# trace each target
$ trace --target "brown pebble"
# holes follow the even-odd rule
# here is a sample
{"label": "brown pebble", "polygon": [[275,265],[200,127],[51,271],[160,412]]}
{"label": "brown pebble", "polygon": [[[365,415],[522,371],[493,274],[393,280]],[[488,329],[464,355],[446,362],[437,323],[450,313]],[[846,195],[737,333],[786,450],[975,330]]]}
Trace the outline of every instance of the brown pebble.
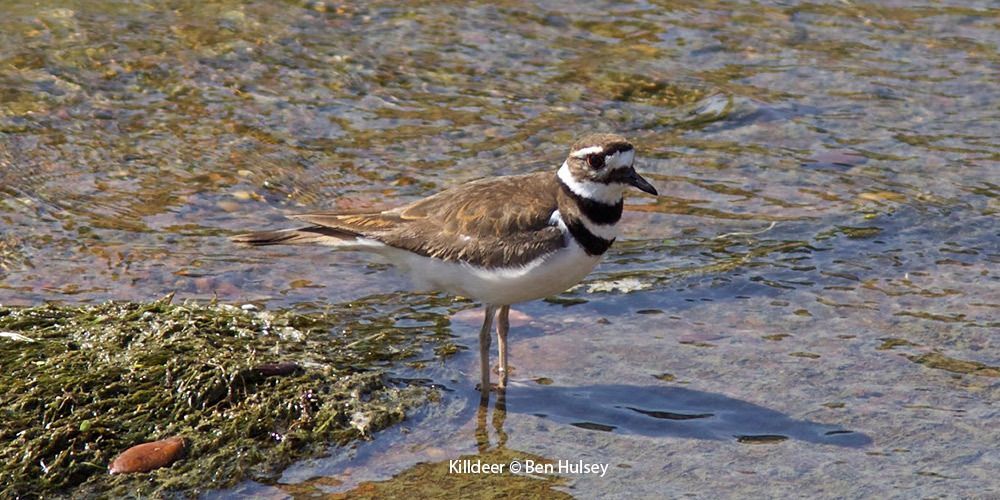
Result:
{"label": "brown pebble", "polygon": [[183,437],[173,437],[165,439],[142,444],[131,447],[116,457],[109,468],[110,474],[120,474],[138,472],[147,472],[170,464],[179,458],[184,451],[185,443]]}
{"label": "brown pebble", "polygon": [[277,363],[268,363],[255,366],[253,369],[263,376],[283,376],[292,374],[301,369],[299,365],[293,362],[281,362]]}

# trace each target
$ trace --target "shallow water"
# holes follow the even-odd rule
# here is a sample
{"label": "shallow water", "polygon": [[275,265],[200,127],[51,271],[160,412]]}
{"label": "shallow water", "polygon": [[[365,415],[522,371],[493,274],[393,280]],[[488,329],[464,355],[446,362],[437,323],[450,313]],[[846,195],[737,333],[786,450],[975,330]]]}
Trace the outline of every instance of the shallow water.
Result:
{"label": "shallow water", "polygon": [[518,306],[526,316],[511,332],[514,383],[501,410],[477,419],[474,313],[452,317],[452,329],[471,351],[397,376],[430,380],[449,389],[440,404],[349,452],[292,467],[277,489],[247,483],[241,489],[261,493],[363,490],[415,466],[501,449],[549,460],[586,460],[611,464],[606,476],[562,474],[548,486],[577,496],[654,495],[988,496],[997,493],[997,431],[1000,226],[1000,89],[1000,9],[989,1],[756,3],[725,1],[426,4],[306,2],[177,2],[166,10],[151,2],[6,2],[0,23],[0,304],[35,304],[45,301],[153,300],[175,290],[178,297],[307,309],[407,289],[405,278],[361,255],[306,248],[236,249],[225,237],[247,229],[281,227],[290,212],[394,206],[471,178],[555,168],[574,137],[590,131],[617,131],[637,143],[641,171],[659,188],[660,198],[637,194],[628,199],[624,236],[585,283],[551,301]]}

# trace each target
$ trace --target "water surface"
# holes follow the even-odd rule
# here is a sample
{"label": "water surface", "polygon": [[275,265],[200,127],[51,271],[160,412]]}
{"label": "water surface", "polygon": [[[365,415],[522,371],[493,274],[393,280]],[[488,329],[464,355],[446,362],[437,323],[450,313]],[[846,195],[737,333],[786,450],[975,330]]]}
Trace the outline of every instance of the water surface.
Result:
{"label": "water surface", "polygon": [[476,416],[475,314],[452,318],[452,330],[471,351],[396,374],[445,386],[442,402],[365,445],[291,468],[277,489],[246,483],[247,492],[363,492],[399,473],[418,488],[440,479],[412,466],[474,455],[598,461],[611,464],[605,477],[563,474],[544,486],[576,496],[640,495],[985,496],[998,493],[995,410],[998,393],[1000,134],[1000,10],[990,1],[640,2],[439,3],[201,2],[179,0],[167,3],[115,1],[6,2],[0,20],[0,298],[5,305],[178,297],[307,309],[408,289],[405,278],[361,255],[306,248],[242,249],[226,238],[245,229],[282,227],[285,213],[391,207],[477,177],[555,169],[577,135],[615,130],[636,142],[640,168],[662,196],[631,195],[622,238],[587,281],[553,301],[524,304],[511,339],[515,383],[500,410]]}

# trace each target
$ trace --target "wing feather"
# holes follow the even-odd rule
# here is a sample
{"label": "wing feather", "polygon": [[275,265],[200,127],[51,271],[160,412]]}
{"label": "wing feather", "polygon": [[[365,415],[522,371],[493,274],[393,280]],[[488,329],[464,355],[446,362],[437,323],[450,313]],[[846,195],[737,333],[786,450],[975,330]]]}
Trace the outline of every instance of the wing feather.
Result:
{"label": "wing feather", "polygon": [[524,264],[564,246],[565,241],[561,231],[550,223],[551,214],[557,209],[558,186],[554,173],[541,173],[484,179],[445,190],[429,197],[396,209],[374,213],[332,213],[328,212],[294,215],[292,219],[314,225],[298,230],[313,233],[322,228],[335,231],[338,237],[365,237],[426,256],[449,261],[465,262],[489,268]]}

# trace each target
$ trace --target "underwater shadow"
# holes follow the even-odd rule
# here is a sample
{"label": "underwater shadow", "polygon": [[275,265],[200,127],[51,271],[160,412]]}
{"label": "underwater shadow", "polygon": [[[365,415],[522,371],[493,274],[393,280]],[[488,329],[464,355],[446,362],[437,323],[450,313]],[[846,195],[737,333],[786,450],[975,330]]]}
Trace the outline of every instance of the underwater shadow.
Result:
{"label": "underwater shadow", "polygon": [[867,446],[873,442],[870,436],[835,425],[795,419],[777,411],[723,395],[670,386],[599,385],[568,387],[525,385],[517,383],[497,398],[507,413],[529,414],[556,422],[590,430],[655,437],[672,437],[715,440],[733,440],[743,443],[769,443],[793,439],[819,444],[856,448]]}

